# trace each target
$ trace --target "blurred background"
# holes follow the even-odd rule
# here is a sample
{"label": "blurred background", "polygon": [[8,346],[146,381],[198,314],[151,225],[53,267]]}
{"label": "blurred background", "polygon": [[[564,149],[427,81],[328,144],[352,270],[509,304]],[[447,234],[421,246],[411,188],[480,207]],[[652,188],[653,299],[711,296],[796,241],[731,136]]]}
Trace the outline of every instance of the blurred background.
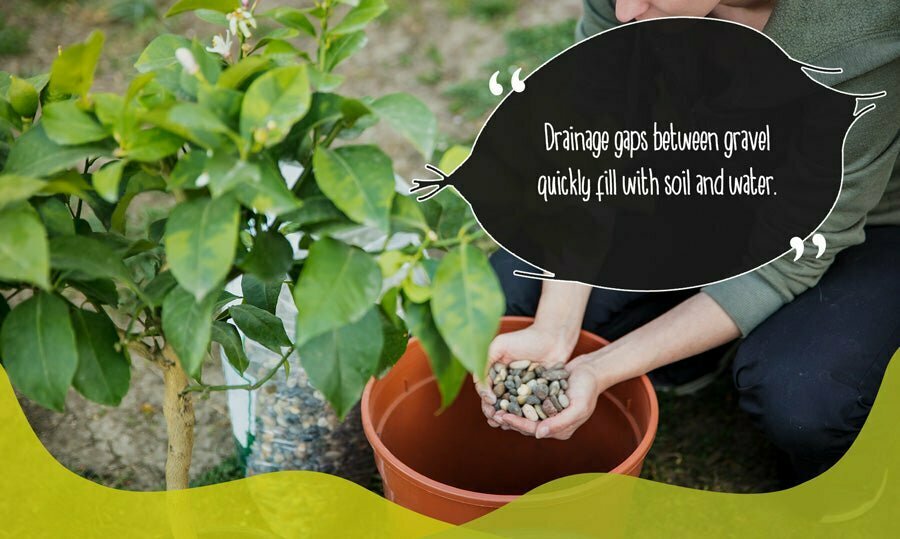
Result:
{"label": "blurred background", "polygon": [[[501,71],[500,81],[508,86],[509,75],[519,66],[526,74],[573,42],[575,24],[581,12],[581,0],[388,0],[390,9],[370,28],[368,46],[337,70],[348,78],[342,92],[352,96],[381,95],[398,91],[410,92],[424,101],[437,116],[441,135],[435,157],[454,144],[470,145],[499,98],[489,93],[487,81],[494,71]],[[162,17],[173,0],[3,0],[0,9],[0,70],[28,77],[47,71],[60,46],[83,40],[94,28],[105,31],[106,40],[94,90],[122,90],[138,54],[158,33],[178,33],[207,42],[216,29],[190,14],[168,19]],[[162,382],[156,370],[136,359],[130,391],[118,409],[98,405],[70,393],[65,414],[54,413],[19,399],[30,421],[45,446],[64,466],[94,481],[111,487],[134,490],[160,490],[164,488],[165,425],[160,402]],[[736,397],[727,371],[712,385],[691,396],[660,395],[660,431],[643,468],[644,478],[700,489],[733,492],[762,492],[776,489],[775,452],[737,409]],[[197,428],[192,469],[195,486],[242,478],[244,467],[236,451],[224,393],[215,393],[197,405]],[[406,178],[424,173],[422,158],[389,130],[376,127],[363,138],[376,139],[394,161],[397,172]],[[150,218],[154,211],[152,198],[130,206],[134,219]],[[284,5],[303,7],[313,2],[305,0],[261,0],[261,10]],[[203,373],[211,384],[222,380],[220,365],[211,362]],[[370,488],[380,489],[376,477]]]}

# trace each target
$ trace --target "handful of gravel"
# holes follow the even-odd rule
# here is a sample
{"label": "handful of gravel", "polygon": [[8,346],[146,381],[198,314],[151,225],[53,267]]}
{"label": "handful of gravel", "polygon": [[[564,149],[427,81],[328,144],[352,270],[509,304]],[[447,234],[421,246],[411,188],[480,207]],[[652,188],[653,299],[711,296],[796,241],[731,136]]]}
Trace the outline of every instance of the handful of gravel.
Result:
{"label": "handful of gravel", "polygon": [[560,363],[549,368],[527,360],[518,360],[507,364],[496,363],[490,368],[489,375],[493,392],[497,399],[494,405],[496,410],[502,410],[533,421],[543,420],[556,415],[570,405],[565,392],[568,388],[569,372],[564,368],[564,364]]}

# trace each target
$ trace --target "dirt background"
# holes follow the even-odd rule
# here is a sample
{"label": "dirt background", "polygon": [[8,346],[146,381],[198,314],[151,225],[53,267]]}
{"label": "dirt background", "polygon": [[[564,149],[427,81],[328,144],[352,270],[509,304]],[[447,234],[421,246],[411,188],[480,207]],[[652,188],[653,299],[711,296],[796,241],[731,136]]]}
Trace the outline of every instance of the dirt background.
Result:
{"label": "dirt background", "polygon": [[[452,143],[472,141],[495,100],[486,92],[487,81],[494,68],[535,67],[542,58],[568,45],[572,26],[581,11],[581,0],[446,0],[387,0],[392,9],[370,28],[368,46],[338,70],[348,78],[342,92],[360,96],[405,91],[420,97],[436,114],[442,136],[438,152]],[[138,490],[161,489],[164,483],[165,426],[161,408],[162,380],[152,367],[136,358],[131,390],[118,409],[93,404],[71,392],[65,414],[51,413],[24,400],[20,401],[41,441],[64,466],[108,486]],[[164,21],[161,17],[170,1],[64,0],[25,0],[13,3],[3,0],[0,9],[0,69],[28,76],[46,71],[59,45],[83,40],[93,29],[103,29],[107,39],[95,89],[121,90],[136,56],[156,33],[170,31],[207,41],[213,28],[190,15]],[[644,467],[645,478],[702,489],[738,492],[757,492],[775,489],[774,452],[738,411],[727,375],[694,397],[661,397],[661,423],[657,440]],[[224,394],[216,393],[197,405],[197,430],[192,475],[203,483],[234,477],[235,446],[231,435]],[[389,130],[377,127],[364,138],[377,141],[394,160],[397,172],[406,178],[423,171],[423,159]],[[209,363],[204,375],[214,382],[223,376],[217,364]],[[264,9],[281,5],[304,5],[310,2],[263,0]]]}

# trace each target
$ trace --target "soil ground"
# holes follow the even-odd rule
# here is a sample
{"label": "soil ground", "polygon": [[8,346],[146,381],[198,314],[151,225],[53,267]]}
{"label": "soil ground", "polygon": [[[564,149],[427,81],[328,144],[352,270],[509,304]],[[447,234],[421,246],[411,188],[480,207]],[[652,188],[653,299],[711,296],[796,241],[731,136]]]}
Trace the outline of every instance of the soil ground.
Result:
{"label": "soil ground", "polygon": [[[348,80],[343,90],[350,95],[381,95],[401,90],[417,95],[436,113],[443,138],[439,151],[451,143],[472,141],[496,100],[486,90],[491,72],[523,66],[526,72],[571,42],[573,24],[581,9],[581,0],[533,0],[387,0],[392,9],[370,29],[368,46],[339,70]],[[113,409],[90,403],[73,393],[68,400],[65,414],[52,413],[23,400],[22,405],[40,439],[51,453],[67,467],[105,485],[146,491],[163,487],[165,449],[165,427],[161,409],[162,380],[152,368],[136,361],[131,390],[120,407]],[[60,45],[82,40],[96,27],[105,31],[107,40],[95,87],[121,90],[134,59],[155,34],[166,30],[207,40],[212,28],[189,15],[163,21],[158,17],[171,2],[167,0],[27,0],[6,3],[0,11],[0,69],[29,76],[46,70]],[[775,489],[773,451],[737,409],[734,392],[726,375],[695,396],[676,398],[662,395],[660,432],[643,469],[645,478],[701,489],[736,492],[757,492]],[[216,394],[199,404],[193,474],[201,482],[224,480],[240,473],[235,460],[224,395]],[[394,134],[376,127],[367,137],[382,144],[403,177],[423,172],[423,160]],[[208,365],[205,376],[222,378],[216,365]],[[264,7],[305,2],[263,0]],[[138,17],[142,10],[150,16]]]}

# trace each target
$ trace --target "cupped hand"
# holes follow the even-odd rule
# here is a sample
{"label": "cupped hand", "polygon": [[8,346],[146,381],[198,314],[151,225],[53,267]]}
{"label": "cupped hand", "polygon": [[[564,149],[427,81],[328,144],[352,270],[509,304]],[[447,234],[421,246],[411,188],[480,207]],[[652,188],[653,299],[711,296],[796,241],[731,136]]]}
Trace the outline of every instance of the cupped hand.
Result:
{"label": "cupped hand", "polygon": [[569,406],[553,417],[540,421],[535,421],[502,411],[495,412],[490,420],[502,428],[514,430],[524,435],[540,438],[553,438],[563,440],[570,438],[579,427],[590,418],[594,411],[600,394],[607,389],[599,380],[590,364],[592,355],[582,355],[569,362],[565,367],[570,373],[566,395],[569,400]]}
{"label": "cupped hand", "polygon": [[[569,357],[574,346],[574,342],[570,342],[561,332],[546,329],[537,325],[532,325],[524,329],[513,332],[501,334],[494,338],[489,349],[487,368],[497,362],[506,364],[518,360],[526,360],[550,366],[565,362]],[[482,400],[482,410],[492,427],[502,426],[494,419],[495,411],[494,404],[497,398],[492,389],[485,374],[480,381],[478,377],[473,376],[476,389]]]}

